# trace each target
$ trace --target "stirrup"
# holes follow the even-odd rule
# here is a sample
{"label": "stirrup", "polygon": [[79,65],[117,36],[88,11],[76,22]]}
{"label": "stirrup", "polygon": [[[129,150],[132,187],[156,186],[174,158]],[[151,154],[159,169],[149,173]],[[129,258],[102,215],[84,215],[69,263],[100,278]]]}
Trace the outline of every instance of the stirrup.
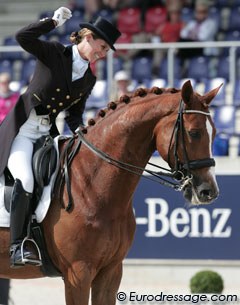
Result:
{"label": "stirrup", "polygon": [[[37,244],[32,238],[27,237],[26,236],[22,242],[21,247],[21,256],[23,264],[30,264],[36,266],[41,266],[42,264],[42,259],[40,250]],[[31,259],[24,257],[24,245],[26,242],[30,242],[33,243],[37,252],[38,259]]]}

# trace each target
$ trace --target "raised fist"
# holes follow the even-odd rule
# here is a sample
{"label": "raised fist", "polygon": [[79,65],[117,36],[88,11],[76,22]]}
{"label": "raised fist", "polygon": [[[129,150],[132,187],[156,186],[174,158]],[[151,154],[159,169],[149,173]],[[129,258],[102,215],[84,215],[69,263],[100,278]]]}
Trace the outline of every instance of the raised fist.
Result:
{"label": "raised fist", "polygon": [[68,8],[64,7],[61,7],[59,8],[55,11],[53,16],[52,19],[57,23],[56,27],[62,26],[65,22],[66,20],[71,18],[72,17],[72,13],[71,12]]}

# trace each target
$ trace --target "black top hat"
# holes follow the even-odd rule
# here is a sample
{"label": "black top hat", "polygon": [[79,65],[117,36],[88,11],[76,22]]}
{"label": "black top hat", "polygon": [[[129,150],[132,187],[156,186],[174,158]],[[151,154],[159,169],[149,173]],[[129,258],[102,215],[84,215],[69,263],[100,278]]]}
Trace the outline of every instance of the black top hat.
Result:
{"label": "black top hat", "polygon": [[86,22],[81,23],[78,25],[82,28],[87,28],[89,29],[95,33],[101,38],[107,42],[111,48],[112,49],[115,51],[116,50],[114,46],[113,46],[117,39],[121,36],[121,32],[108,21],[100,16],[99,16],[94,23],[90,23]]}

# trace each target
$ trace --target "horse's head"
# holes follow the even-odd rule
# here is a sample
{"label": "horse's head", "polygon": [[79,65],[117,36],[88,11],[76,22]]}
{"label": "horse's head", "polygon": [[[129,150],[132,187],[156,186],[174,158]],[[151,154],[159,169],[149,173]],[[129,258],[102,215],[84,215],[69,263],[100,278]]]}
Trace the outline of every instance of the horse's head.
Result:
{"label": "horse's head", "polygon": [[216,131],[208,108],[210,103],[217,93],[221,86],[213,90],[202,96],[194,92],[190,81],[187,81],[183,86],[180,94],[178,104],[173,107],[178,108],[173,110],[160,121],[155,128],[156,144],[158,150],[160,154],[168,163],[171,168],[175,173],[175,178],[180,180],[185,199],[193,204],[208,204],[217,198],[219,191],[216,180],[214,170],[215,163],[212,157],[212,145]]}

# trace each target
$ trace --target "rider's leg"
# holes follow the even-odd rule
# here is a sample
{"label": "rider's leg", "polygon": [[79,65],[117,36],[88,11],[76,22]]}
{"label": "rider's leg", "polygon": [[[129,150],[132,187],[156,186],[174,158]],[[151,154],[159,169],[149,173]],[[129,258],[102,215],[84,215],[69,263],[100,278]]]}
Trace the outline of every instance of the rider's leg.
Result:
{"label": "rider's leg", "polygon": [[27,235],[28,227],[31,216],[31,202],[32,194],[27,192],[23,189],[21,181],[18,179],[15,180],[11,202],[10,219],[10,242],[11,244],[10,249],[10,253],[11,257],[10,259],[11,267],[20,266],[25,264],[22,258],[37,262],[32,264],[37,265],[39,264],[37,255],[31,250],[26,248],[26,246],[24,243],[23,254],[21,251],[21,246],[24,239]]}
{"label": "rider's leg", "polygon": [[34,181],[32,169],[32,163],[33,145],[32,140],[28,138],[21,135],[17,135],[13,142],[10,153],[8,161],[8,168],[12,175],[14,179],[18,179],[21,180],[24,190],[28,192],[29,193],[33,193],[34,183]]}
{"label": "rider's leg", "polygon": [[[12,145],[8,161],[8,167],[12,175],[16,181],[16,187],[17,191],[12,201],[12,214],[10,218],[11,222],[11,227],[10,232],[12,233],[11,238],[12,245],[18,245],[24,235],[27,236],[27,225],[31,220],[31,208],[30,204],[34,186],[34,181],[32,167],[32,162],[33,146],[37,139],[44,135],[48,135],[51,127],[49,117],[45,115],[41,116],[37,115],[34,109],[33,109],[30,114],[29,118],[27,120],[21,127],[18,134],[15,138]],[[23,248],[24,256],[29,259],[25,263],[35,264],[39,264],[39,261],[34,261],[36,255],[30,250]],[[13,252],[11,260],[14,264],[16,261],[19,266],[21,263],[18,258],[21,253],[20,247],[17,246]],[[18,234],[14,229],[15,225],[20,228]],[[21,228],[23,232],[19,232]]]}
{"label": "rider's leg", "polygon": [[26,248],[26,246],[23,247],[23,254],[21,251],[21,246],[22,242],[27,235],[28,226],[31,219],[31,201],[34,184],[31,164],[33,144],[30,140],[19,135],[15,139],[12,146],[8,163],[8,167],[15,180],[11,201],[10,222],[10,233],[11,245],[10,249],[11,261],[11,267],[24,265],[25,264],[22,260],[22,257],[31,261],[32,264],[37,265],[39,264],[38,256],[31,250]]}

